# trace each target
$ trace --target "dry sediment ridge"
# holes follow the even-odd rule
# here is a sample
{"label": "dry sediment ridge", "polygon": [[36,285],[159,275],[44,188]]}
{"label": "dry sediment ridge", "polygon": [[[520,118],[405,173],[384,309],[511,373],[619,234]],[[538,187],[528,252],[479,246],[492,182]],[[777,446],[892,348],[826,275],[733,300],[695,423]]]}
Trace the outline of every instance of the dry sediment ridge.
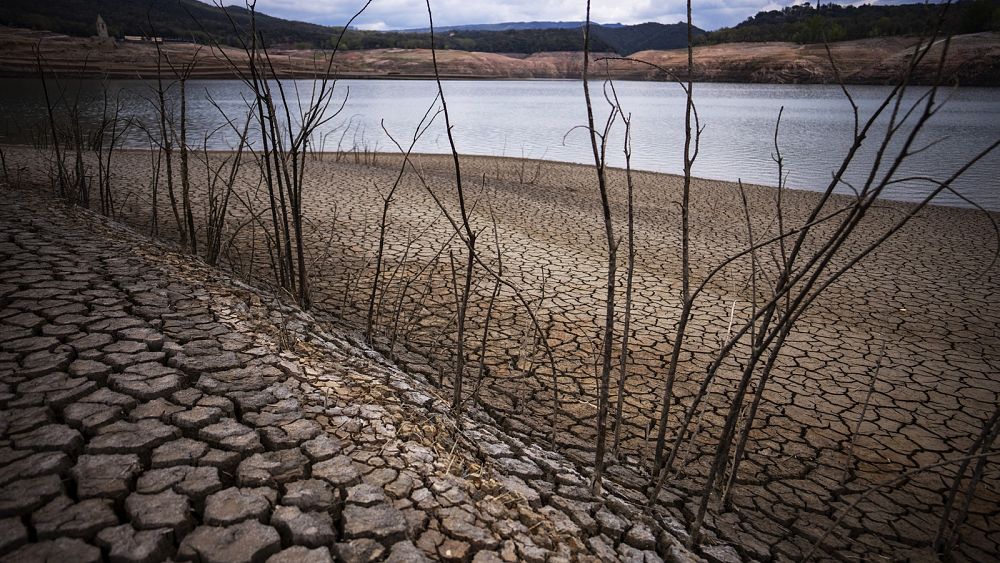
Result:
{"label": "dry sediment ridge", "polygon": [[[40,51],[46,68],[57,75],[126,78],[155,78],[158,72],[170,73],[169,69],[157,69],[157,52],[152,44],[124,43],[110,49],[93,40],[0,26],[0,76],[37,77],[36,46]],[[695,80],[721,82],[832,84],[838,81],[824,44],[766,43],[735,43],[695,47]],[[446,50],[436,53],[440,72],[445,78],[555,79],[578,78],[582,75],[582,54],[578,52],[545,52],[523,55]],[[889,37],[831,43],[830,50],[843,81],[854,84],[896,84],[919,41],[914,37]],[[339,52],[332,70],[344,78],[433,78],[434,72],[429,49],[379,49]],[[988,32],[953,37],[942,72],[946,79],[967,86],[999,86],[1000,34]],[[174,62],[198,59],[190,75],[194,78],[237,78],[232,67],[246,64],[246,54],[234,48],[226,48],[225,57],[216,49],[188,43],[167,43],[162,50]],[[270,52],[278,75],[311,78],[326,71],[327,51],[274,49]],[[644,65],[610,59],[599,66],[613,78],[621,80],[667,80],[660,70]],[[642,51],[631,56],[677,73],[686,68],[688,58],[684,49],[664,51]],[[930,51],[928,61],[918,66],[910,83],[935,84],[938,69],[936,56],[941,53],[940,45]],[[612,53],[594,53],[595,58],[616,56]]]}
{"label": "dry sediment ridge", "polygon": [[[66,208],[35,193],[5,191],[0,214],[0,561],[152,562],[170,559],[208,562],[419,561],[429,558],[447,561],[693,561],[699,559],[679,545],[683,530],[666,511],[643,509],[635,492],[613,485],[602,500],[589,495],[586,477],[562,456],[505,433],[481,410],[470,406],[459,431],[437,391],[418,376],[408,375],[346,333],[126,229],[82,210]],[[732,548],[718,545],[707,550],[732,560]]]}
{"label": "dry sediment ridge", "polygon": [[[763,560],[800,557],[839,509],[870,485],[892,479],[902,471],[939,462],[967,448],[998,400],[1000,357],[997,269],[986,271],[995,243],[989,219],[972,210],[932,207],[832,287],[800,321],[776,367],[733,499],[737,509],[709,520],[715,535],[739,547],[741,556]],[[591,169],[578,165],[463,156],[467,178],[486,178],[487,191],[478,193],[474,227],[484,229],[480,247],[492,257],[490,208],[495,212],[506,276],[528,292],[556,354],[561,411],[557,423],[560,451],[583,467],[593,460],[594,360],[600,325],[604,249]],[[423,187],[411,174],[405,177],[390,213],[387,266],[376,329],[379,347],[399,334],[392,356],[410,371],[447,382],[454,364],[454,299],[447,246],[451,231]],[[377,155],[375,164],[359,155],[321,155],[307,164],[305,211],[316,310],[363,322],[382,195],[398,174],[399,157]],[[678,310],[677,176],[643,173],[636,175],[638,261],[624,436],[626,457],[609,469],[617,479],[640,487],[643,480],[626,471],[642,465],[647,417],[655,413]],[[547,438],[551,398],[550,375],[523,312],[508,292],[501,292],[485,360],[489,370],[480,389],[485,408],[506,429],[540,442]],[[828,542],[837,557],[903,557],[928,544],[952,469],[945,465],[896,489],[879,491],[849,516]],[[736,263],[709,286],[693,317],[690,346],[685,347],[677,395],[685,405],[733,316],[738,321],[748,315],[747,263]],[[728,183],[697,180],[694,185],[692,249],[696,280],[746,241],[738,188]],[[998,473],[991,464],[962,535],[959,560],[986,561],[997,551]],[[697,492],[738,372],[730,365],[712,391],[699,436],[676,483],[683,494]],[[149,154],[128,150],[115,156],[115,184],[122,218],[136,225],[149,224]],[[448,156],[419,156],[416,161],[429,185],[452,206],[454,181]],[[887,201],[872,209],[862,228],[844,248],[857,250],[909,207]],[[45,153],[13,147],[6,152],[12,172],[37,181],[46,177]],[[774,189],[747,186],[756,233],[773,226]],[[478,335],[492,288],[488,277],[476,279],[469,333]],[[788,221],[803,215],[817,195],[787,190],[783,196]],[[246,269],[252,240],[246,228],[230,256],[231,265]],[[681,494],[665,499],[668,510],[681,522],[692,513],[690,496]],[[621,171],[610,171],[614,211],[621,218],[624,180]],[[886,354],[870,402],[865,398],[884,341]],[[163,231],[170,230],[170,212],[161,190],[159,214]],[[253,170],[246,168],[241,186],[256,186]],[[193,160],[192,178],[205,178],[200,159]],[[193,185],[195,202],[206,199],[204,186]],[[257,275],[266,258],[257,239]],[[236,205],[232,221],[239,223],[247,211]],[[450,243],[460,261],[462,246]]]}

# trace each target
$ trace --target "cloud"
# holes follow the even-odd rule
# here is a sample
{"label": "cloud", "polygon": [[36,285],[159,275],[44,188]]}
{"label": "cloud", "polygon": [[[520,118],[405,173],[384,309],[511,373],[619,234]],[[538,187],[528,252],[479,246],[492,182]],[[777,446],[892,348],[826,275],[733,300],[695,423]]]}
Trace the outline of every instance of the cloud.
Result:
{"label": "cloud", "polygon": [[[431,0],[436,26],[519,21],[581,21],[585,18],[586,2],[579,0]],[[592,2],[592,18],[595,22],[632,24],[653,21],[664,23],[675,23],[686,19],[686,0],[604,0]],[[274,16],[329,25],[342,25],[365,4],[363,0],[257,0],[258,11]],[[693,19],[696,26],[709,30],[734,25],[762,10],[779,9],[805,0],[739,0],[732,2],[721,0],[697,1],[693,7]],[[424,0],[374,0],[353,25],[368,29],[399,29],[427,27],[427,12]]]}

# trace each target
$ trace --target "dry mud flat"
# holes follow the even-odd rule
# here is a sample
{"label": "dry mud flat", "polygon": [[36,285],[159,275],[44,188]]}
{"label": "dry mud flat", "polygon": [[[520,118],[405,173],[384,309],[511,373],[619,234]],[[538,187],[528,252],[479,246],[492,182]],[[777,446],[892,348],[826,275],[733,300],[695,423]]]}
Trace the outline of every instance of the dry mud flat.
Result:
{"label": "dry mud flat", "polygon": [[[767,390],[733,499],[737,510],[709,519],[715,535],[738,546],[743,558],[799,558],[845,505],[871,485],[891,480],[904,471],[959,455],[969,446],[998,401],[1000,362],[997,268],[987,271],[995,245],[991,223],[981,214],[964,209],[930,208],[830,289],[798,323]],[[554,351],[559,392],[558,447],[582,466],[593,460],[595,375],[604,279],[604,246],[592,169],[575,165],[470,157],[462,160],[466,178],[476,178],[474,225],[483,232],[479,246],[496,265],[494,245],[499,243],[505,275],[528,294]],[[448,385],[453,364],[455,301],[450,259],[453,253],[460,273],[463,250],[421,182],[408,173],[390,210],[385,283],[379,288],[378,343],[383,349],[396,336],[394,355],[402,366]],[[637,488],[643,481],[631,471],[643,465],[647,417],[655,414],[679,308],[678,177],[643,173],[636,176],[638,254],[623,459],[609,470],[615,480]],[[367,307],[382,199],[398,173],[399,158],[378,154],[376,162],[357,162],[358,155],[326,155],[309,163],[305,200],[316,310],[361,322]],[[552,376],[522,307],[507,289],[498,297],[485,356],[486,377],[478,381],[478,337],[471,344],[471,388],[479,387],[483,407],[508,430],[544,443],[551,427]],[[904,558],[928,545],[954,466],[944,466],[919,475],[901,487],[872,494],[827,538],[828,553],[836,558]],[[684,351],[678,393],[680,404],[687,404],[729,325],[749,316],[748,262],[736,262],[710,284],[692,319],[691,339]],[[694,182],[692,254],[696,281],[747,242],[738,188],[723,182]],[[739,372],[733,362],[713,389],[696,443],[686,455],[683,473],[674,479],[678,494],[664,498],[664,506],[681,521],[690,517],[692,500],[685,492],[697,492]],[[1000,542],[997,469],[990,465],[977,495],[956,557],[971,561],[992,560]],[[149,154],[126,151],[117,156],[116,180],[124,218],[140,226],[148,223]],[[455,212],[454,181],[447,157],[421,156],[416,160],[426,182]],[[908,207],[888,201],[874,210],[844,251],[859,250]],[[267,259],[249,227],[242,230],[231,264],[261,274]],[[752,223],[759,234],[773,224],[774,189],[748,188]],[[494,285],[481,271],[475,281],[469,333],[479,335]],[[30,149],[10,149],[8,159],[28,177],[44,178],[44,158]],[[789,222],[804,214],[816,194],[790,191],[783,195]],[[615,212],[621,226],[624,177],[612,172]],[[863,406],[883,345],[884,359],[866,410]],[[159,216],[169,223],[170,212],[161,193]],[[246,185],[257,186],[256,176],[246,168]],[[237,204],[234,221],[248,212]],[[198,164],[192,177],[205,177]],[[206,197],[196,184],[195,198]],[[492,237],[494,216],[499,240]]]}
{"label": "dry mud flat", "polygon": [[[602,500],[589,495],[586,477],[562,456],[497,431],[495,422],[477,407],[468,410],[460,432],[433,386],[402,372],[349,335],[121,227],[30,193],[4,193],[0,218],[0,561],[154,562],[167,560],[211,562],[442,561],[630,561],[638,563],[697,560],[681,546],[683,530],[665,510],[652,517],[633,492],[614,486]],[[714,546],[706,552],[735,558],[733,547]]]}

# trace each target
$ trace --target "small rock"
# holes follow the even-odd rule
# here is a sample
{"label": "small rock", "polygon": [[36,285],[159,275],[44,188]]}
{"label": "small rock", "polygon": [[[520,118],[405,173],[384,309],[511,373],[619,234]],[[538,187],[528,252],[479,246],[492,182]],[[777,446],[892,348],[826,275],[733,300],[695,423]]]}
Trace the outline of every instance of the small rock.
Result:
{"label": "small rock", "polygon": [[216,467],[228,476],[234,476],[236,473],[237,466],[241,459],[240,453],[236,452],[221,450],[212,448],[198,461],[199,465]]}
{"label": "small rock", "polygon": [[30,513],[63,493],[62,480],[54,474],[40,477],[30,478],[10,483],[0,488],[0,517],[19,515]]}
{"label": "small rock", "polygon": [[273,490],[265,489],[240,489],[233,487],[213,494],[206,499],[204,514],[204,523],[212,525],[228,525],[251,519],[262,521],[266,519],[273,502],[267,493],[277,496]]}
{"label": "small rock", "polygon": [[174,414],[184,410],[184,407],[172,403],[164,398],[157,398],[140,404],[129,413],[129,418],[134,421],[146,418],[155,418],[170,424],[171,418]]}
{"label": "small rock", "polygon": [[[101,359],[117,371],[122,371],[128,368],[149,364],[164,367],[161,362],[165,359],[165,354],[161,352],[140,352],[135,354],[115,353],[104,355]],[[132,374],[127,379],[138,384],[136,389],[139,393],[148,390],[153,390],[164,383],[161,377],[154,388],[147,388],[142,385],[140,376],[136,374]],[[167,381],[176,381],[178,386],[183,383],[176,380],[170,375],[166,375]]]}
{"label": "small rock", "polygon": [[170,365],[186,372],[194,374],[215,372],[235,368],[240,365],[239,359],[234,352],[216,352],[206,355],[190,356],[182,353],[174,355],[169,361]]}
{"label": "small rock", "polygon": [[0,520],[0,553],[7,553],[27,543],[28,539],[28,533],[20,518],[7,518]]}
{"label": "small rock", "polygon": [[619,560],[623,563],[645,563],[647,553],[655,555],[655,552],[644,552],[623,543],[618,546],[617,551],[619,555]]}
{"label": "small rock", "polygon": [[76,504],[68,498],[63,496],[51,501],[33,514],[31,519],[37,535],[40,540],[67,537],[88,539],[104,528],[117,525],[118,521],[109,501],[94,499],[88,499]]}
{"label": "small rock", "polygon": [[97,384],[84,378],[71,378],[67,375],[62,373],[51,373],[41,377],[36,377],[17,385],[17,395],[22,398],[33,395],[44,395],[44,402],[53,407],[60,408],[81,398],[94,391]]}
{"label": "small rock", "polygon": [[639,550],[655,550],[656,546],[656,538],[653,533],[647,525],[641,523],[637,523],[630,528],[623,539],[623,542]]}
{"label": "small rock", "polygon": [[700,551],[710,563],[741,563],[742,559],[734,548],[728,545],[716,545],[712,546],[703,546]]}
{"label": "small rock", "polygon": [[472,563],[502,563],[504,560],[496,553],[492,551],[480,551],[472,558]]}
{"label": "small rock", "polygon": [[245,487],[268,486],[276,486],[305,477],[305,470],[309,460],[297,449],[290,449],[255,454],[240,463],[238,470],[238,485]]}
{"label": "small rock", "polygon": [[403,499],[408,498],[411,492],[413,491],[415,483],[413,477],[412,477],[406,473],[400,473],[396,479],[390,483],[384,486],[384,491],[397,499]]}
{"label": "small rock", "polygon": [[667,560],[673,563],[700,563],[704,560],[696,556],[685,548],[675,544],[671,546],[667,552]]}
{"label": "small rock", "polygon": [[190,409],[175,413],[172,418],[172,423],[186,432],[193,432],[204,427],[218,422],[222,418],[224,413],[221,409],[216,407],[195,406]]}
{"label": "small rock", "polygon": [[563,512],[551,506],[544,506],[537,512],[547,517],[552,523],[556,532],[568,537],[581,537],[583,534],[579,526],[568,516]]}
{"label": "small rock", "polygon": [[381,503],[388,502],[382,488],[366,483],[361,483],[348,489],[346,502],[362,506],[370,506]]}
{"label": "small rock", "polygon": [[353,460],[349,457],[341,455],[315,464],[312,468],[312,476],[326,481],[335,487],[348,487],[360,481],[360,475],[357,469],[354,467]]}
{"label": "small rock", "polygon": [[458,563],[467,561],[469,557],[471,548],[468,543],[448,538],[438,548],[438,554],[443,561],[448,561]]}
{"label": "small rock", "polygon": [[57,562],[72,561],[76,563],[100,563],[102,559],[100,549],[78,539],[61,538],[50,541],[43,541],[28,544],[0,559],[1,563],[50,562]]}
{"label": "small rock", "polygon": [[189,530],[193,524],[190,505],[187,497],[168,490],[155,494],[145,494],[133,493],[125,500],[125,507],[134,526],[141,530],[149,530],[161,528],[167,528],[172,530],[179,536]]}
{"label": "small rock", "polygon": [[502,560],[508,563],[513,563],[518,560],[516,545],[512,540],[507,540],[502,543],[500,551],[500,556]]}
{"label": "small rock", "polygon": [[156,362],[148,362],[128,366],[123,373],[109,376],[109,385],[115,390],[134,397],[142,401],[147,401],[168,396],[182,388],[184,384],[184,378],[178,371]]}
{"label": "small rock", "polygon": [[386,563],[419,563],[428,561],[427,557],[410,541],[401,541],[395,544],[390,551],[389,556],[385,559]]}
{"label": "small rock", "polygon": [[266,563],[333,563],[333,559],[327,547],[320,547],[311,549],[301,546],[293,546],[282,551],[268,558]]}
{"label": "small rock", "polygon": [[260,392],[268,386],[261,373],[255,370],[239,368],[222,372],[201,375],[196,383],[196,387],[209,394],[218,395],[227,395],[232,396],[239,392]]}
{"label": "small rock", "polygon": [[[38,406],[24,408],[0,410],[0,433],[5,436],[20,434],[36,429],[51,422],[52,416],[51,410],[46,406]],[[3,389],[9,389],[8,385],[4,384]]]}
{"label": "small rock", "polygon": [[303,512],[298,507],[290,506],[277,506],[274,511],[271,518],[271,525],[277,529],[286,543],[311,547],[329,546],[337,539],[332,527],[333,523],[330,514],[315,512]]}
{"label": "small rock", "polygon": [[379,488],[380,491],[397,479],[398,473],[396,470],[390,467],[380,467],[363,476],[362,480],[366,483],[373,485]]}
{"label": "small rock", "polygon": [[314,420],[302,419],[278,426],[267,426],[260,429],[264,445],[271,449],[278,449],[298,447],[302,444],[317,437],[322,431],[322,427]]}
{"label": "small rock", "polygon": [[549,503],[554,507],[558,508],[568,515],[582,529],[590,535],[596,534],[598,530],[598,524],[590,514],[592,504],[569,500],[558,496],[553,495],[550,499]]}
{"label": "small rock", "polygon": [[151,467],[155,469],[177,465],[196,465],[199,459],[205,455],[210,448],[206,443],[186,438],[182,438],[164,444],[153,450],[151,460]]}
{"label": "small rock", "polygon": [[328,435],[324,434],[305,442],[301,446],[302,451],[314,462],[326,461],[339,453],[343,447],[342,442]]}
{"label": "small rock", "polygon": [[113,563],[155,563],[167,559],[170,555],[172,550],[171,531],[167,529],[136,531],[130,523],[104,529],[97,535],[96,542],[99,546],[109,551],[109,560]]}
{"label": "small rock", "polygon": [[224,418],[218,422],[202,428],[198,433],[199,438],[221,449],[245,453],[259,452],[264,450],[257,433],[253,429],[243,425],[231,418]]}
{"label": "small rock", "polygon": [[[89,333],[70,342],[70,346],[80,352],[102,347],[113,342],[113,337],[107,334]],[[81,304],[82,310],[77,312],[86,312],[85,306]]]}
{"label": "small rock", "polygon": [[540,468],[532,462],[526,459],[519,459],[511,457],[504,457],[496,459],[496,464],[502,471],[511,475],[515,475],[525,480],[536,479],[541,478],[544,474]]}
{"label": "small rock", "polygon": [[3,350],[10,352],[19,352],[23,353],[28,352],[46,351],[59,345],[59,340],[53,337],[32,337],[21,338],[16,340],[9,340],[3,343]]}
{"label": "small rock", "polygon": [[107,377],[111,372],[111,368],[105,364],[100,362],[91,360],[77,359],[71,363],[68,369],[69,374],[75,377],[84,377],[99,383],[104,383]]}
{"label": "small rock", "polygon": [[613,541],[618,541],[622,534],[628,526],[627,522],[613,513],[603,508],[596,513],[595,517],[600,527],[600,531],[605,534]]}
{"label": "small rock", "polygon": [[[203,395],[197,402],[197,406],[211,408],[218,408],[227,416],[232,417],[235,413],[235,408],[232,401],[226,397],[210,395]],[[192,390],[195,391],[201,392],[194,389]]]}
{"label": "small rock", "polygon": [[407,521],[400,511],[387,505],[378,505],[371,507],[365,507],[354,505],[347,505],[344,509],[342,517],[344,535],[346,539],[365,538],[371,538],[379,540],[385,545],[403,538],[407,531]]}
{"label": "small rock", "polygon": [[54,351],[42,350],[30,354],[21,360],[21,367],[14,373],[25,378],[34,378],[66,370],[74,359],[75,352],[67,346],[58,346]]}
{"label": "small rock", "polygon": [[142,470],[142,464],[138,456],[134,454],[128,454],[120,455],[111,454],[107,455],[81,455],[71,472],[77,485],[77,494],[79,498],[92,498],[121,499],[128,495],[133,481]]}
{"label": "small rock", "polygon": [[522,498],[531,508],[540,508],[542,504],[541,497],[537,491],[529,486],[520,478],[513,476],[503,476],[498,479],[507,490]]}
{"label": "small rock", "polygon": [[177,558],[183,560],[194,560],[203,563],[260,563],[281,550],[281,541],[278,532],[273,528],[252,520],[239,523],[228,527],[200,526],[183,539],[178,549]]}
{"label": "small rock", "polygon": [[601,536],[596,536],[588,538],[587,545],[596,556],[604,563],[614,563],[618,562],[620,558],[611,545]]}
{"label": "small rock", "polygon": [[327,482],[317,479],[291,482],[285,485],[285,493],[281,498],[282,505],[295,506],[305,511],[322,511],[329,512],[333,507],[339,495]]}
{"label": "small rock", "polygon": [[102,351],[106,353],[117,353],[134,354],[148,350],[144,343],[131,340],[119,340],[103,348]]}
{"label": "small rock", "polygon": [[546,550],[531,543],[518,543],[517,548],[520,559],[528,563],[541,563],[545,562],[547,558],[547,554]]}
{"label": "small rock", "polygon": [[338,560],[347,563],[367,563],[380,560],[387,550],[379,543],[371,539],[366,538],[362,538],[343,543],[338,543],[334,547],[338,556]]}
{"label": "small rock", "polygon": [[122,454],[133,453],[140,454],[148,452],[160,445],[180,436],[180,431],[175,427],[166,425],[156,419],[144,419],[137,422],[118,421],[102,428],[86,447],[87,452],[93,454]]}
{"label": "small rock", "polygon": [[192,407],[203,397],[203,393],[199,389],[188,387],[176,392],[170,396],[172,402],[188,407]]}
{"label": "small rock", "polygon": [[26,456],[11,462],[0,465],[0,487],[13,481],[26,479],[46,475],[64,473],[71,465],[71,460],[66,454],[59,452],[42,452]]}
{"label": "small rock", "polygon": [[171,490],[189,497],[197,501],[212,493],[220,490],[223,486],[220,480],[217,468],[208,466],[197,467],[185,466],[173,466],[169,467],[151,470],[141,475],[136,484],[136,492],[143,494],[156,494],[167,490]]}
{"label": "small rock", "polygon": [[137,402],[134,398],[112,391],[106,388],[101,388],[65,407],[63,411],[63,415],[66,422],[88,434],[97,433],[101,427],[121,419],[125,411],[134,407]]}
{"label": "small rock", "polygon": [[492,535],[489,530],[482,526],[477,525],[476,519],[473,515],[459,507],[441,509],[438,513],[442,529],[450,536],[468,543],[476,550],[487,549],[495,549],[499,544],[499,540]]}

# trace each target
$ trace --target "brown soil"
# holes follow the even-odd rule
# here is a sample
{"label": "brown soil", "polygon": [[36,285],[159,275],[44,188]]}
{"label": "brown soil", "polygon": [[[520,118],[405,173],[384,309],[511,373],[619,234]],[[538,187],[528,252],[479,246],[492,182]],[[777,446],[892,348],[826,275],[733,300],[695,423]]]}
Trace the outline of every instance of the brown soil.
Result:
{"label": "brown soil", "polygon": [[[941,462],[966,450],[1000,398],[996,267],[989,269],[996,244],[990,218],[972,210],[931,207],[831,288],[796,325],[766,393],[734,496],[735,509],[709,522],[716,534],[757,558],[798,558],[844,506],[872,484],[890,481],[906,470]],[[496,264],[490,209],[495,213],[505,275],[528,294],[557,358],[560,414],[556,424],[560,449],[583,464],[593,460],[596,351],[599,345],[604,247],[593,170],[579,165],[466,156],[462,161],[466,178],[485,179],[472,220],[487,258]],[[383,348],[395,334],[401,347],[393,351],[401,365],[423,369],[447,389],[454,364],[455,300],[449,250],[451,229],[420,182],[408,173],[391,210],[386,271],[375,325]],[[371,285],[382,194],[397,176],[400,158],[386,155],[324,155],[308,164],[305,209],[316,309],[362,322]],[[625,426],[625,454],[616,467],[640,468],[647,449],[646,422],[656,412],[679,306],[678,176],[643,173],[636,175],[638,259]],[[509,290],[500,293],[484,358],[488,376],[477,383],[478,341],[493,285],[479,270],[470,307],[470,389],[481,383],[482,404],[510,429],[544,440],[549,436],[552,380],[524,311]],[[844,520],[826,544],[844,559],[913,556],[910,549],[928,545],[954,468],[946,465],[920,475],[898,489],[878,491]],[[680,404],[688,403],[732,318],[738,323],[749,316],[748,261],[731,264],[707,289],[693,315],[690,345],[684,349],[678,392]],[[747,241],[738,187],[730,183],[698,180],[693,184],[693,261],[696,281]],[[722,371],[702,421],[702,430],[674,484],[697,492],[740,372],[735,362]],[[990,464],[963,532],[959,560],[987,560],[997,553],[1000,473]],[[148,153],[133,150],[115,157],[122,218],[139,225],[148,224],[150,161]],[[909,206],[888,201],[870,211],[858,233],[844,245],[845,253],[863,248]],[[417,162],[429,187],[454,208],[454,180],[447,156],[420,156]],[[246,227],[229,257],[235,267],[267,275],[259,228]],[[774,189],[747,187],[755,233],[773,229]],[[7,149],[9,166],[31,178],[45,179],[45,154],[28,149]],[[788,191],[783,196],[787,222],[801,218],[816,201],[815,193]],[[615,214],[621,226],[625,175],[615,170],[610,176]],[[692,499],[667,499],[679,517],[690,516]],[[884,344],[885,354],[868,408],[862,408]],[[158,214],[168,231],[171,213],[161,191]],[[459,280],[464,249],[451,240]],[[233,226],[247,211],[235,203]],[[245,169],[247,185],[256,187],[255,172]],[[192,178],[206,177],[200,163],[192,171]],[[204,198],[203,187],[194,186],[195,198]]]}
{"label": "brown soil", "polygon": [[[38,73],[34,47],[39,46],[47,68],[66,74],[126,77],[151,77],[156,75],[156,49],[150,44],[125,43],[114,47],[102,47],[94,40],[0,27],[0,76],[24,76]],[[838,79],[823,44],[765,43],[736,43],[695,48],[695,79],[702,81],[773,83],[833,83]],[[546,52],[527,56],[457,51],[439,51],[438,60],[442,76],[449,78],[577,78],[581,75],[582,55],[578,52]],[[840,42],[829,46],[842,78],[846,83],[879,84],[896,82],[918,43],[917,38],[897,37]],[[982,33],[954,37],[943,72],[944,79],[965,85],[1000,86],[1000,33]],[[362,51],[345,51],[338,54],[333,69],[342,76],[364,78],[426,78],[433,75],[430,50],[382,49]],[[175,64],[198,56],[194,77],[234,77],[233,66],[245,65],[246,55],[235,49],[219,50],[191,44],[169,43],[162,48]],[[312,76],[326,71],[326,52],[306,50],[276,50],[271,53],[278,73],[289,76]],[[662,80],[669,79],[658,69],[625,61],[610,61],[608,70],[615,79]],[[682,73],[686,68],[686,50],[636,52],[632,57],[653,63],[671,72]],[[916,82],[932,83],[936,74],[936,56],[916,72]],[[944,43],[938,43],[934,52],[939,52]],[[597,53],[594,58],[614,56]]]}

